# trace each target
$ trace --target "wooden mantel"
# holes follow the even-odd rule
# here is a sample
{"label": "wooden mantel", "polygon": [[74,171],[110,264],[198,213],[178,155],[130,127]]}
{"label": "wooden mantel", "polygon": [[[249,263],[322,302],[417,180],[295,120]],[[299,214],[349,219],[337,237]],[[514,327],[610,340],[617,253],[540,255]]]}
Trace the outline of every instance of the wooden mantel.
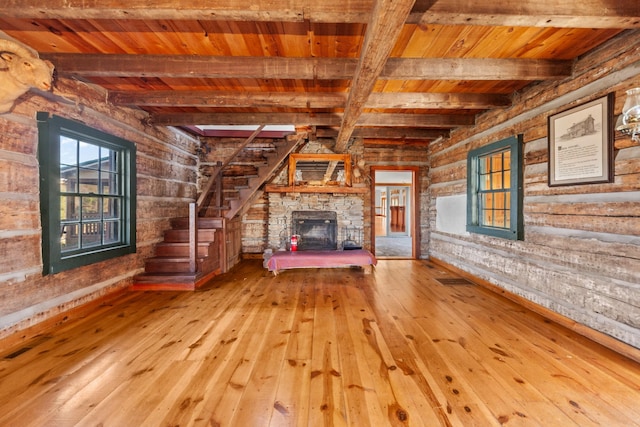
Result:
{"label": "wooden mantel", "polygon": [[[291,153],[289,157],[288,180],[289,185],[279,185],[273,184],[265,186],[265,192],[284,193],[324,193],[347,194],[360,194],[368,192],[365,186],[352,187],[352,180],[351,156],[347,154],[323,153],[310,154],[300,153]],[[316,181],[313,184],[306,180],[296,180],[296,172],[299,161],[316,162],[324,165],[321,168],[326,168],[325,179]],[[344,181],[340,183],[336,183],[336,181],[330,181],[330,177],[334,170],[338,162],[342,162],[344,169]]]}
{"label": "wooden mantel", "polygon": [[265,192],[284,193],[324,193],[347,194],[359,194],[368,192],[366,187],[331,186],[301,186],[265,185]]}

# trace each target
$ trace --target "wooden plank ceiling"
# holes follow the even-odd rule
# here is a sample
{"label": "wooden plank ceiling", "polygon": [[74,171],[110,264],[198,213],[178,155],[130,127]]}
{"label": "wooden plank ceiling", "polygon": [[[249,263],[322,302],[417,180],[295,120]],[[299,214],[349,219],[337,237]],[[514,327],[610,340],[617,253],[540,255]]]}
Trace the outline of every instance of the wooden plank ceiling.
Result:
{"label": "wooden plank ceiling", "polygon": [[352,136],[393,140],[399,143],[433,140],[459,127],[472,125],[478,112],[510,105],[513,94],[535,81],[563,78],[571,74],[573,60],[627,29],[640,27],[640,7],[637,0],[617,0],[570,2],[563,0],[494,0],[490,2],[411,0],[223,0],[219,1],[137,0],[4,0],[0,10],[0,30],[5,36],[27,44],[54,63],[58,73],[105,87],[112,104],[136,106],[148,112],[153,124],[191,127],[195,125],[291,124],[315,129],[319,137],[336,139],[337,152],[345,150]]}

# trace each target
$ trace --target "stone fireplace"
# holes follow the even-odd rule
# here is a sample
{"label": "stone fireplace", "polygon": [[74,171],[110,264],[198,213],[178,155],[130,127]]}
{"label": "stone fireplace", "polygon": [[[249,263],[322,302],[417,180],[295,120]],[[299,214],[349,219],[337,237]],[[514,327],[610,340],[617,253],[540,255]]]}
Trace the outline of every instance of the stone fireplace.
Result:
{"label": "stone fireplace", "polygon": [[302,251],[307,250],[338,250],[337,229],[337,214],[333,211],[292,211],[292,234],[298,236],[298,250]]}
{"label": "stone fireplace", "polygon": [[[311,240],[314,246],[320,244],[317,237],[321,234],[319,225],[328,226],[324,221],[328,219],[332,223],[331,228],[335,230],[335,235],[327,245],[331,245],[331,249],[342,249],[343,243],[348,239],[347,230],[363,229],[364,215],[364,204],[363,197],[359,195],[349,194],[319,193],[285,193],[271,192],[268,197],[269,205],[268,247],[274,250],[289,248],[291,234],[301,234],[296,227],[302,225],[308,227],[313,235],[311,239],[301,238],[299,242],[299,250],[308,250],[304,242]],[[306,212],[320,217],[315,219],[313,225],[308,223],[295,225],[294,212]],[[327,231],[322,231],[323,237]],[[334,232],[330,231],[330,235]]]}
{"label": "stone fireplace", "polygon": [[[274,191],[268,192],[268,225],[267,248],[274,250],[289,249],[291,234],[300,234],[294,227],[293,213],[297,211],[316,212],[331,212],[335,217],[335,229],[335,245],[331,242],[331,250],[335,249],[342,250],[348,241],[350,248],[355,244],[352,240],[354,235],[364,238],[365,198],[366,191],[348,192],[339,187],[336,192],[332,192],[330,188],[325,188],[326,192],[317,188],[313,191],[305,191],[305,185],[312,187],[311,182],[315,181],[316,177],[309,177],[302,175],[302,181],[308,181],[308,185],[299,183],[303,191]],[[293,184],[299,169],[294,170],[290,177],[289,168],[285,168],[271,183],[275,186],[287,186]],[[300,154],[321,154],[336,155],[317,141],[309,141]],[[350,150],[356,155],[362,156],[364,146],[361,141],[352,145]],[[300,163],[301,159],[296,159],[296,165],[305,174],[305,164]],[[298,246],[299,250],[305,248],[302,239]],[[366,242],[354,242],[365,246]],[[328,167],[323,164],[323,172]],[[327,218],[321,218],[323,222]]]}

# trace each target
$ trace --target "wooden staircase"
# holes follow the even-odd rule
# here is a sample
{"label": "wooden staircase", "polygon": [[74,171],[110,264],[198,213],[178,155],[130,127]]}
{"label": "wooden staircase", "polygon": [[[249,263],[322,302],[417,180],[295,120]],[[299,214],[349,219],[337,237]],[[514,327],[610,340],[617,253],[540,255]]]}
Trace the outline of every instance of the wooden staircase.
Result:
{"label": "wooden staircase", "polygon": [[132,290],[195,290],[215,275],[220,274],[223,268],[222,262],[224,258],[224,241],[223,236],[224,218],[198,218],[196,262],[197,266],[196,271],[190,271],[190,248],[189,222],[188,218],[178,218],[171,221],[172,228],[165,231],[163,241],[155,247],[155,256],[145,261],[145,272],[135,277]]}
{"label": "wooden staircase", "polygon": [[[239,248],[239,242],[227,242],[239,233],[226,230],[233,218],[240,214],[260,192],[263,185],[283,163],[288,156],[303,139],[301,134],[263,147],[259,144],[249,147],[249,143],[259,134],[259,129],[242,144],[224,164],[220,163],[215,166],[206,187],[196,202],[190,204],[190,218],[176,218],[171,221],[172,228],[164,232],[164,241],[156,246],[154,256],[145,261],[145,272],[135,277],[132,286],[132,290],[195,290],[216,275],[226,272],[233,265],[228,265],[239,257],[229,253],[231,248]],[[197,234],[189,226],[197,223]]]}
{"label": "wooden staircase", "polygon": [[206,190],[206,200],[201,196],[200,204],[206,212],[205,216],[212,216],[223,217],[230,220],[242,212],[243,208],[247,207],[254,198],[261,193],[260,189],[265,182],[283,163],[300,142],[300,138],[290,138],[267,147],[247,147],[248,142],[230,158],[227,162],[216,167],[214,173],[210,179],[211,187]]}

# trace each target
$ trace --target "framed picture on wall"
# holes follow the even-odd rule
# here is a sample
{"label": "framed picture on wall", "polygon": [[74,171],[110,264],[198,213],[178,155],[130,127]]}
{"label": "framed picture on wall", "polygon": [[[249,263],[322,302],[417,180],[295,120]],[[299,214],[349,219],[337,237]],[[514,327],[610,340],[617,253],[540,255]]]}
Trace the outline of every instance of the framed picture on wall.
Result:
{"label": "framed picture on wall", "polygon": [[614,96],[612,92],[605,96],[550,116],[548,120],[548,132],[549,160],[548,183],[550,187],[555,186],[613,182],[613,112]]}

